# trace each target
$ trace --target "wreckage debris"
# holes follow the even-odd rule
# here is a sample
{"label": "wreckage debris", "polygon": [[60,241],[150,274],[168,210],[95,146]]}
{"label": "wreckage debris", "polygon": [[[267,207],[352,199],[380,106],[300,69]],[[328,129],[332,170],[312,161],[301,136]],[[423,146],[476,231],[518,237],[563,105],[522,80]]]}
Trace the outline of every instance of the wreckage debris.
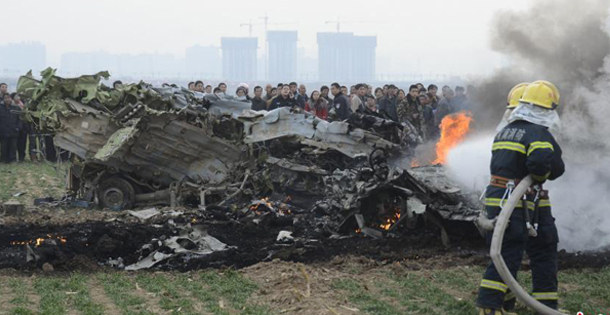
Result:
{"label": "wreckage debris", "polygon": [[[139,261],[107,262],[115,266],[126,265],[126,269],[151,268],[179,259],[188,266],[190,258],[214,255],[238,249],[241,244],[222,241],[222,236],[196,224],[210,224],[204,220],[243,225],[292,227],[276,231],[273,239],[282,245],[307,246],[324,238],[363,235],[377,239],[409,232],[424,224],[439,230],[445,243],[449,243],[447,229],[456,222],[465,222],[472,230],[480,209],[475,198],[451,182],[440,164],[415,168],[405,167],[413,137],[412,128],[376,117],[356,114],[347,121],[325,121],[310,114],[285,108],[268,111],[251,111],[249,103],[211,95],[200,95],[176,86],[154,87],[144,82],[124,85],[116,89],[106,88],[99,80],[109,77],[106,72],[69,79],[57,77],[51,68],[42,72],[43,80],[36,80],[29,74],[19,79],[18,92],[31,99],[31,106],[24,111],[25,117],[39,127],[54,133],[55,144],[72,154],[68,179],[69,195],[64,202],[87,205],[95,203],[104,208],[118,210],[148,207],[144,210],[128,210],[128,214],[145,224],[165,219],[172,233],[157,234],[138,250]],[[150,207],[168,205],[172,207],[184,206],[197,210],[200,216],[192,217],[179,228],[170,220],[183,218],[185,213],[176,211],[172,214]],[[41,203],[62,203],[40,199]]]}

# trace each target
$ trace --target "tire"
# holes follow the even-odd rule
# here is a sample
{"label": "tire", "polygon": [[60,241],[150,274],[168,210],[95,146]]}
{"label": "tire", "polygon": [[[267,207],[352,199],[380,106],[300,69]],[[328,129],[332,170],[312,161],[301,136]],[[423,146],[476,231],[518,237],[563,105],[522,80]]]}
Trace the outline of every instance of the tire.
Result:
{"label": "tire", "polygon": [[102,180],[98,188],[97,193],[99,204],[102,208],[108,208],[112,210],[118,211],[132,208],[135,201],[135,189],[131,183],[120,177],[114,176]]}

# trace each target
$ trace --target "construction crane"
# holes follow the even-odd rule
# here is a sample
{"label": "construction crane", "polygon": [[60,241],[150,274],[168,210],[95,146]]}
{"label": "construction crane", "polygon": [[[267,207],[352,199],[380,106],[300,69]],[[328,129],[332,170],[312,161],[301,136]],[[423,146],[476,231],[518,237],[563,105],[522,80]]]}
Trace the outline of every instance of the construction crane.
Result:
{"label": "construction crane", "polygon": [[240,27],[248,26],[249,36],[250,37],[252,37],[253,27],[254,24],[253,24],[251,20],[247,23],[242,23],[241,22]]}
{"label": "construction crane", "polygon": [[336,31],[339,32],[340,32],[341,26],[341,24],[355,24],[372,23],[376,23],[378,22],[368,21],[361,21],[363,20],[357,21],[342,21],[338,16],[336,20],[325,21],[325,24],[336,24]]}
{"label": "construction crane", "polygon": [[282,25],[295,24],[295,22],[279,23],[269,23],[270,17],[266,12],[265,15],[258,18],[262,20],[262,23],[252,23],[252,21],[245,23],[240,24],[240,26],[249,26],[249,36],[252,37],[252,29],[253,25],[264,25],[264,34],[265,38],[264,43],[264,57],[263,61],[264,65],[263,66],[265,70],[265,80],[268,76],[268,44],[266,39],[268,31],[269,25]]}
{"label": "construction crane", "polygon": [[240,26],[241,27],[247,26],[248,28],[249,33],[249,37],[252,37],[253,30],[253,26],[258,25],[263,25],[264,27],[265,34],[267,33],[269,25],[282,25],[295,24],[295,22],[279,23],[269,23],[269,17],[270,16],[266,15],[262,17],[259,18],[263,20],[263,23],[253,23],[252,20],[248,20],[250,21],[246,23],[241,23]]}

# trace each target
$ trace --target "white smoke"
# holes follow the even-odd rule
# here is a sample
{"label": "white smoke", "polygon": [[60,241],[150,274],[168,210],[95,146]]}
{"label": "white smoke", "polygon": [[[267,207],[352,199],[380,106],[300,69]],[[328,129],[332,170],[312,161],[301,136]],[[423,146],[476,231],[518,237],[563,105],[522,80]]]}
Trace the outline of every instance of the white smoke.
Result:
{"label": "white smoke", "polygon": [[[479,119],[489,119],[489,113],[498,117],[487,122],[489,126],[495,125],[501,118],[508,90],[516,83],[538,79],[550,80],[558,85],[561,96],[560,100],[562,129],[554,135],[562,148],[566,171],[560,179],[546,183],[545,188],[549,189],[553,211],[559,231],[560,248],[573,252],[591,250],[610,249],[610,37],[608,30],[609,0],[593,0],[578,2],[565,0],[555,1],[536,1],[529,10],[522,12],[503,12],[498,15],[495,25],[493,47],[512,58],[515,63],[521,65],[518,70],[506,69],[482,81],[479,87],[482,110],[488,109],[487,116],[481,115]],[[451,173],[465,187],[481,192],[489,179],[490,150],[495,132],[490,130],[487,135],[471,137],[450,152],[446,163]]]}
{"label": "white smoke", "polygon": [[[571,154],[564,157],[566,165],[566,174],[555,181],[548,181],[544,187],[550,191],[550,198],[560,237],[559,247],[570,252],[601,249],[606,248],[610,245],[610,158],[599,160],[595,163],[585,161]],[[447,163],[448,173],[456,180],[466,188],[481,193],[488,184],[490,173],[489,167],[494,134],[487,134],[474,137],[466,140],[451,151],[448,156]]]}

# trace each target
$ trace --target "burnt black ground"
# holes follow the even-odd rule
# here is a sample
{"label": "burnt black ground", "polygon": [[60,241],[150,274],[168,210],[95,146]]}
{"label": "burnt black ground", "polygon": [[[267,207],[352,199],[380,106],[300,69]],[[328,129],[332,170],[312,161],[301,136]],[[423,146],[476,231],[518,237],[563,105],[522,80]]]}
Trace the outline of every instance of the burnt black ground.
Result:
{"label": "burnt black ground", "polygon": [[[333,237],[321,228],[316,228],[314,222],[297,222],[293,216],[264,218],[257,224],[250,220],[214,220],[199,218],[196,222],[205,226],[209,234],[236,248],[202,257],[179,256],[161,264],[156,268],[165,270],[174,269],[183,271],[192,269],[224,267],[241,268],[261,262],[278,258],[283,260],[308,263],[328,261],[337,256],[348,255],[365,257],[388,263],[399,261],[410,264],[417,270],[428,266],[445,267],[460,265],[485,265],[489,260],[483,239],[470,232],[464,233],[465,227],[454,226],[450,230],[451,244],[448,248],[442,244],[437,228],[424,226],[413,230],[402,229],[394,235],[389,235],[382,239],[375,239],[354,233],[345,236]],[[122,257],[126,265],[136,262],[139,257],[138,250],[154,238],[175,235],[180,231],[168,223],[152,225],[114,220],[110,222],[91,222],[63,225],[26,224],[1,226],[0,231],[0,268],[14,268],[20,270],[38,269],[45,262],[49,262],[58,270],[90,269],[110,258]],[[560,268],[599,268],[610,265],[610,252],[586,253],[575,254],[560,252]],[[47,238],[47,235],[65,237],[66,243],[44,244],[38,247],[31,245],[40,256],[39,262],[26,263],[26,247],[22,245],[11,245],[11,242]],[[284,245],[275,241],[280,230],[294,231],[295,241]]]}

